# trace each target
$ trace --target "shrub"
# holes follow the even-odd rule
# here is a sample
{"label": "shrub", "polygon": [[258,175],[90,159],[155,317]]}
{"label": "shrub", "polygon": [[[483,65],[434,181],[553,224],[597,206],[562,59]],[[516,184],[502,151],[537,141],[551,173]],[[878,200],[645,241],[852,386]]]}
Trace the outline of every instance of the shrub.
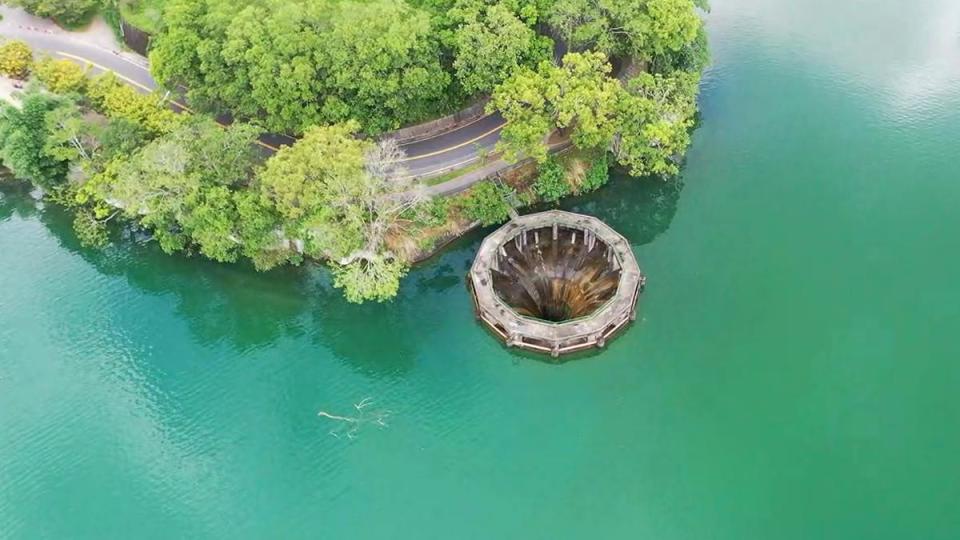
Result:
{"label": "shrub", "polygon": [[80,26],[88,22],[92,16],[101,5],[101,0],[13,0],[6,3],[22,7],[30,13],[42,17],[52,18],[62,25],[73,28]]}
{"label": "shrub", "polygon": [[343,290],[345,298],[352,303],[362,303],[369,300],[380,302],[385,302],[395,297],[398,293],[400,286],[400,280],[407,274],[408,268],[403,262],[396,259],[379,255],[368,260],[360,261],[346,266],[332,265],[331,269],[334,279],[334,286]]}
{"label": "shrub", "polygon": [[474,186],[464,200],[464,212],[471,219],[479,222],[485,226],[497,224],[508,220],[510,216],[511,205],[507,202],[512,190],[489,181],[483,181]]}
{"label": "shrub", "polygon": [[51,92],[63,94],[74,92],[82,92],[86,84],[86,70],[77,64],[68,60],[58,60],[47,58],[36,63],[34,70],[36,76]]}
{"label": "shrub", "polygon": [[567,195],[571,192],[570,186],[566,179],[566,172],[562,164],[556,158],[551,157],[540,165],[538,177],[533,186],[534,190],[543,201],[550,202],[556,201]]}
{"label": "shrub", "polygon": [[33,61],[33,56],[30,47],[25,43],[21,41],[11,41],[0,45],[0,74],[14,78],[20,79],[24,79],[29,75],[31,66]]}
{"label": "shrub", "polygon": [[594,161],[590,168],[584,176],[581,186],[581,192],[585,193],[597,190],[609,181],[609,164],[607,154],[605,153]]}
{"label": "shrub", "polygon": [[99,111],[114,119],[124,119],[132,121],[140,125],[153,135],[170,133],[181,124],[177,114],[168,108],[159,96],[152,94],[143,94],[139,93],[131,87],[120,82],[111,72],[91,79],[87,84],[87,95]]}
{"label": "shrub", "polygon": [[449,199],[442,197],[435,197],[427,204],[424,212],[425,216],[424,223],[429,226],[439,226],[444,224],[447,220],[449,216]]}
{"label": "shrub", "polygon": [[105,247],[109,242],[109,234],[105,222],[98,219],[90,209],[80,209],[75,215],[73,225],[75,233],[82,246],[95,249]]}

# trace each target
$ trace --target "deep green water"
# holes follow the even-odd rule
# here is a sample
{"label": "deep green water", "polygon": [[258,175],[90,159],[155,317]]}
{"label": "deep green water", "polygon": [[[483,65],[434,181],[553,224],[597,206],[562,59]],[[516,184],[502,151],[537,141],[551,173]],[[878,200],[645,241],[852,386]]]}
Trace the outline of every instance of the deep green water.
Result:
{"label": "deep green water", "polygon": [[[701,123],[680,185],[623,179],[571,207],[605,218],[631,239],[650,279],[639,322],[600,355],[556,367],[506,351],[474,323],[463,277],[481,236],[473,235],[410,275],[398,300],[387,306],[350,306],[338,298],[321,271],[295,268],[260,276],[246,269],[160,255],[154,247],[125,242],[100,255],[79,249],[67,216],[8,189],[0,202],[0,538],[340,538],[953,539],[960,537],[960,303],[960,3],[953,1],[716,0],[709,24],[716,63],[704,82]],[[364,424],[353,438],[317,411],[347,414],[365,397],[394,412],[387,428]]]}

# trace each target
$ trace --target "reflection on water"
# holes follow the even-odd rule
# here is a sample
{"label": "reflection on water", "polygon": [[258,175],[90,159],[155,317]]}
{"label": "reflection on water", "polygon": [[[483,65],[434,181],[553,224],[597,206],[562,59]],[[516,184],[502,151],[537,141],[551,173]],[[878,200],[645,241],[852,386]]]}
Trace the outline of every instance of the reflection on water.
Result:
{"label": "reflection on water", "polygon": [[[425,337],[423,332],[418,331],[418,322],[427,315],[415,312],[409,303],[401,302],[356,305],[345,302],[340,291],[329,286],[315,288],[310,309],[310,323],[313,342],[320,347],[327,348],[347,365],[368,376],[395,376],[404,374],[414,366],[419,345]],[[389,327],[389,332],[382,330]]]}
{"label": "reflection on water", "polygon": [[40,206],[37,202],[30,197],[30,186],[25,183],[12,180],[4,169],[0,168],[0,222],[5,221],[14,215],[22,218],[26,218],[36,214]]}
{"label": "reflection on water", "polygon": [[[127,235],[114,235],[114,244],[103,250],[83,249],[72,230],[72,215],[55,205],[42,206],[30,198],[26,184],[9,182],[0,192],[0,221],[12,215],[38,217],[63,248],[78,255],[103,275],[121,277],[134,288],[152,295],[172,295],[176,300],[175,309],[200,344],[225,343],[238,352],[269,346],[282,337],[310,336],[317,345],[325,347],[363,374],[376,375],[405,373],[414,365],[417,353],[431,326],[422,324],[425,319],[441,320],[448,314],[423,312],[423,302],[409,300],[448,295],[466,298],[464,278],[480,241],[491,229],[475,231],[456,241],[437,256],[413,269],[404,282],[398,300],[384,304],[352,305],[343,300],[341,292],[333,287],[324,268],[311,264],[260,273],[247,264],[219,264],[200,257],[167,256],[152,243],[142,243]],[[668,229],[676,209],[683,182],[654,179],[633,179],[615,173],[609,185],[590,195],[565,201],[562,208],[584,213],[605,215],[608,222],[637,246],[648,243]],[[371,332],[369,326],[353,323],[358,320],[395,330],[391,332]]]}
{"label": "reflection on water", "polygon": [[[714,62],[722,66],[757,60],[743,53],[744,44],[750,43],[759,55],[775,53],[780,58],[792,55],[791,62],[814,65],[816,70],[830,72],[831,84],[843,83],[861,87],[863,92],[882,97],[890,119],[900,122],[927,119],[938,112],[944,98],[960,96],[960,2],[953,0],[878,1],[874,0],[806,0],[802,1],[728,0],[721,4],[734,4],[736,8],[724,7],[718,2],[708,21]],[[740,39],[716,39],[717,35],[737,34]]]}
{"label": "reflection on water", "polygon": [[102,250],[91,250],[82,247],[72,230],[72,215],[56,205],[43,205],[40,210],[20,184],[5,185],[0,193],[0,217],[5,218],[13,214],[23,217],[34,216],[50,231],[61,247],[79,256],[103,275],[121,277],[136,289],[151,295],[171,295],[176,299],[175,309],[189,325],[198,342],[206,344],[226,341],[238,351],[265,345],[284,335],[296,335],[303,332],[296,319],[308,309],[309,294],[304,293],[317,286],[315,274],[308,268],[285,268],[264,274],[258,273],[246,264],[218,264],[199,257],[167,256],[155,244],[138,242],[129,235],[113,235],[113,244]]}
{"label": "reflection on water", "polygon": [[604,221],[624,236],[635,246],[646,245],[668,230],[675,216],[680,196],[684,186],[682,178],[664,179],[651,177],[639,178],[632,178],[620,173],[614,172],[609,184],[599,191],[580,197],[566,200],[560,205],[562,209],[602,217]]}

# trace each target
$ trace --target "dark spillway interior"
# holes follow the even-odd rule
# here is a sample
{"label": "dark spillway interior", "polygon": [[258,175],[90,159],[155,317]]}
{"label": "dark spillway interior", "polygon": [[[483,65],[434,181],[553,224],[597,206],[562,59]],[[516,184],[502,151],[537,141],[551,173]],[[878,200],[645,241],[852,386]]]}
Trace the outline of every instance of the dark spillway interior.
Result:
{"label": "dark spillway interior", "polygon": [[533,231],[528,231],[503,245],[503,251],[498,251],[496,269],[492,270],[493,286],[498,295],[519,314],[555,322],[562,322],[591,314],[613,297],[617,289],[620,276],[619,265],[612,261],[606,244],[594,236],[580,230],[558,227],[556,240],[551,226]]}

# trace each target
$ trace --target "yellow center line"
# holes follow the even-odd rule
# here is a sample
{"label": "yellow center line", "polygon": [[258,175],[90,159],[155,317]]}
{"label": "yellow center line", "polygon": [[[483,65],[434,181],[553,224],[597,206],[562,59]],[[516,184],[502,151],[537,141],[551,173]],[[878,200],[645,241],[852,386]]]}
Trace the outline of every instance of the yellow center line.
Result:
{"label": "yellow center line", "polygon": [[[466,160],[429,171],[403,177],[401,179],[417,179],[428,180],[433,176],[449,172],[453,172],[455,169],[471,163],[480,159],[480,156],[474,156]],[[548,145],[548,149],[552,151],[563,146],[568,143],[563,141],[561,142]],[[434,184],[438,186],[443,184]]]}
{"label": "yellow center line", "polygon": [[467,146],[476,142],[502,129],[507,124],[504,123],[491,130],[463,143],[431,153],[406,158],[398,161],[405,162],[432,157],[439,155]]}
{"label": "yellow center line", "polygon": [[467,128],[487,118],[489,115],[481,115],[481,116],[465,124],[456,127],[448,131],[444,131],[421,139],[412,140],[409,144],[415,144],[445,136],[450,134]]}
{"label": "yellow center line", "polygon": [[430,171],[402,177],[402,179],[422,179],[426,180],[433,176],[448,172],[453,172],[452,170],[468,164],[478,160],[480,156],[474,156],[466,160]]}
{"label": "yellow center line", "polygon": [[120,60],[146,72],[147,72],[149,75],[150,71],[149,67],[146,67],[125,57],[121,54],[114,53],[115,56]]}
{"label": "yellow center line", "polygon": [[[141,89],[147,92],[153,92],[154,90],[111,69],[84,58],[57,50],[56,54],[72,60],[92,66],[102,71],[114,74],[117,78],[122,80],[131,85]],[[196,113],[192,109],[185,105],[174,100],[170,100],[169,102],[187,113]],[[279,151],[279,149],[262,141],[256,140],[255,144],[274,151]],[[227,125],[215,120],[216,124],[222,128],[226,128]]]}

